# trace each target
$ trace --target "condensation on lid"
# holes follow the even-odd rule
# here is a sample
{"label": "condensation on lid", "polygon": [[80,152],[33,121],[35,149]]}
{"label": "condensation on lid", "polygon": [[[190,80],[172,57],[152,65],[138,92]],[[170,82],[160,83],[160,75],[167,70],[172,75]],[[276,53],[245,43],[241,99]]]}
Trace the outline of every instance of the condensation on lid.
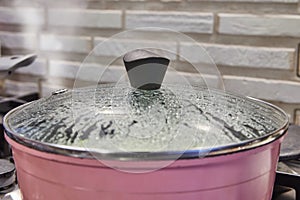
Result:
{"label": "condensation on lid", "polygon": [[244,97],[206,88],[184,87],[177,85],[163,85],[160,90],[147,91],[134,89],[125,84],[116,86],[112,85],[103,85],[93,88],[84,88],[56,93],[48,98],[44,98],[11,111],[5,118],[4,124],[9,136],[30,146],[30,142],[37,142],[42,145],[47,146],[56,145],[60,148],[77,149],[92,149],[103,153],[150,152],[160,152],[185,151],[189,149],[203,150],[251,142],[269,135],[285,127],[288,122],[286,114],[279,109],[263,102]]}

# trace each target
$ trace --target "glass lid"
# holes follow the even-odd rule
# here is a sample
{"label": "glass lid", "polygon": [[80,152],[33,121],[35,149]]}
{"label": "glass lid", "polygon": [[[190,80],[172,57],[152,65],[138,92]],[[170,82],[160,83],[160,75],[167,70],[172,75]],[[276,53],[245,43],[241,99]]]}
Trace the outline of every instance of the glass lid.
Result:
{"label": "glass lid", "polygon": [[116,87],[112,85],[100,85],[96,88],[85,88],[74,91],[62,91],[51,96],[26,105],[11,112],[5,118],[5,127],[10,137],[29,146],[41,146],[41,149],[49,149],[52,145],[54,151],[60,151],[57,149],[89,150],[109,155],[127,153],[129,157],[131,152],[186,152],[195,153],[194,150],[211,154],[222,153],[222,148],[229,149],[234,146],[247,147],[251,142],[251,147],[258,146],[277,138],[287,124],[287,117],[282,111],[270,105],[259,101],[205,88],[186,88],[175,85],[166,85],[156,90],[145,90],[135,89],[126,85],[120,85]]}

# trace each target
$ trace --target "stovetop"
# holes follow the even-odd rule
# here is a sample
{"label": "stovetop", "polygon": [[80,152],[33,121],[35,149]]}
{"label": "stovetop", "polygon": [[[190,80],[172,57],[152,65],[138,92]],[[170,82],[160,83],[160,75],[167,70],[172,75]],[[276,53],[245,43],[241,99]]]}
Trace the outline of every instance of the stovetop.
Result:
{"label": "stovetop", "polygon": [[[273,196],[272,200],[300,200],[300,147],[298,150],[298,144],[294,145],[290,142],[296,141],[300,141],[294,138],[287,139],[284,145],[282,145],[284,152],[281,152],[281,160],[278,165],[278,171],[276,177],[276,182],[274,188]],[[11,163],[13,164],[13,160],[11,156],[11,152],[9,146],[4,138],[4,131],[1,123],[0,126],[0,199],[5,200],[22,200],[20,191],[18,187],[17,182],[16,174],[11,172],[12,168]],[[10,110],[18,106],[31,101],[38,99],[39,95],[36,93],[32,93],[30,94],[16,96],[10,95],[0,96],[0,116],[1,122],[3,116]],[[290,127],[288,135],[293,135],[296,137],[300,137],[300,127],[292,126]],[[7,180],[2,179],[6,176]],[[13,179],[13,185],[10,181]],[[1,167],[3,168],[1,174]],[[290,134],[290,132],[291,131],[294,133]],[[292,150],[291,147],[295,147]],[[297,154],[297,156],[293,155]],[[3,165],[2,167],[1,162]]]}
{"label": "stovetop", "polygon": [[286,161],[278,163],[276,178],[276,180],[273,195],[273,199],[271,200],[300,200],[300,162],[299,158],[294,160]]}
{"label": "stovetop", "polygon": [[[4,137],[4,129],[2,125],[2,123],[0,123],[0,198],[13,191],[17,191],[18,190],[17,181],[13,160],[10,148]],[[31,94],[20,95],[0,94],[0,118],[1,122],[4,115],[12,109],[21,105],[28,102],[33,101],[38,99],[39,97],[38,93],[29,93]],[[15,200],[16,198],[12,199]],[[9,199],[7,195],[7,198]]]}

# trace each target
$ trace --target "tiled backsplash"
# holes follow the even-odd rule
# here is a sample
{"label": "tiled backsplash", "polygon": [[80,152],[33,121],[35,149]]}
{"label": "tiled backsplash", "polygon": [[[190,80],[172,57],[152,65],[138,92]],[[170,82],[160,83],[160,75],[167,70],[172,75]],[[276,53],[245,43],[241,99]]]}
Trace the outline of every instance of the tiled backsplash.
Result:
{"label": "tiled backsplash", "polygon": [[[298,52],[297,48],[300,41],[300,12],[298,0],[176,0],[67,0],[63,1],[43,0],[0,0],[0,40],[2,44],[2,54],[10,54],[36,52],[39,56],[38,62],[27,68],[21,69],[18,73],[28,78],[28,83],[19,84],[18,79],[20,75],[11,77],[13,80],[7,82],[7,86],[13,92],[21,91],[22,87],[36,89],[32,85],[37,76],[46,80],[43,85],[45,95],[54,89],[62,87],[58,78],[70,81],[75,78],[81,63],[87,55],[95,46],[113,35],[123,31],[141,27],[159,27],[166,28],[181,32],[201,43],[217,65],[222,75],[226,90],[232,91],[270,101],[283,102],[279,104],[288,111],[293,121],[300,108],[300,79],[297,75],[298,66]],[[194,44],[180,41],[171,41],[165,33],[157,31],[144,34],[150,35],[151,40],[137,41],[133,38],[119,41],[117,46],[108,46],[106,51],[94,51],[101,66],[101,61],[117,55],[120,48],[127,45],[138,48],[142,44],[146,46],[149,42],[155,44],[157,38],[164,37],[166,41],[156,44],[179,54],[184,53],[189,55],[189,61],[197,63],[202,61],[198,51],[194,49]],[[179,71],[185,72],[189,70],[185,61],[178,56],[173,56],[172,60],[180,64]],[[111,73],[122,73],[121,63],[116,62]],[[188,75],[192,77],[193,73]]]}

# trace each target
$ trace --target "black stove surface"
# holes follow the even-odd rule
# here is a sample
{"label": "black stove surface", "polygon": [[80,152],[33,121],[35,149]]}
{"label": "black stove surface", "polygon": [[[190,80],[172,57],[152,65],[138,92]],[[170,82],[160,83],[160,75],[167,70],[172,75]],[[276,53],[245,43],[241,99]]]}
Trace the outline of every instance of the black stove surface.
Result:
{"label": "black stove surface", "polygon": [[0,127],[0,199],[6,194],[7,194],[17,189],[18,189],[17,184],[17,179],[14,165],[10,148],[4,137],[4,129],[2,125],[2,120],[5,114],[11,110],[25,103],[32,101],[37,100],[39,97],[38,93],[28,93],[30,94],[21,95],[17,95],[19,96],[14,95],[4,94],[0,95],[0,120],[1,118]]}
{"label": "black stove surface", "polygon": [[12,189],[15,184],[16,177],[15,176],[15,168],[14,164],[9,161],[10,160],[0,159],[0,193],[6,193],[12,191]]}
{"label": "black stove surface", "polygon": [[285,137],[281,145],[281,148],[278,166],[278,172],[277,172],[275,185],[273,198],[276,199],[276,196],[281,196],[277,194],[285,194],[285,199],[293,199],[300,200],[300,148],[299,144],[300,138],[300,126],[290,125],[288,130],[288,134]]}

